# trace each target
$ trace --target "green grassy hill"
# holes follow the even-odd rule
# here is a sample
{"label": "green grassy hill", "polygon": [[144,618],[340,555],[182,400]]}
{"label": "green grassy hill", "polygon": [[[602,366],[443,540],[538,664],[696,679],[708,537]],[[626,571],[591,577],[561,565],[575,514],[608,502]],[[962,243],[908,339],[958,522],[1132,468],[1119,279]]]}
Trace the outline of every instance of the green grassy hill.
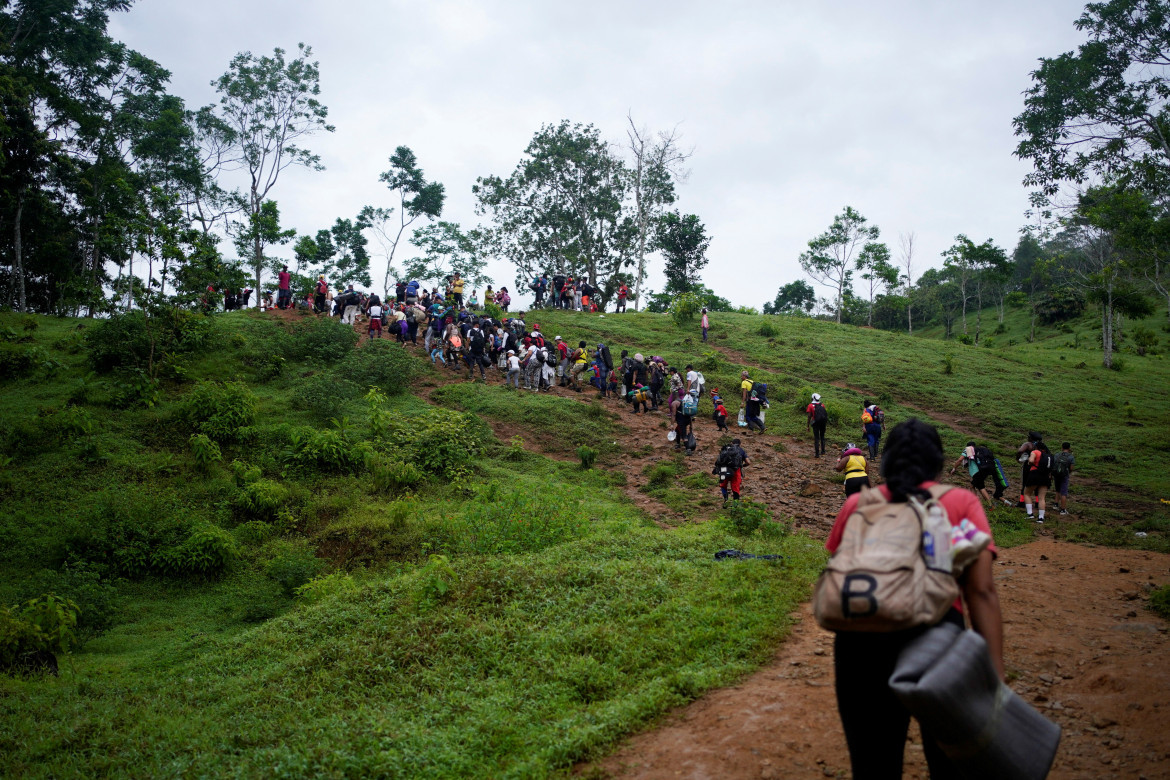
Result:
{"label": "green grassy hill", "polygon": [[[0,605],[0,648],[28,640],[27,625],[54,628],[55,602],[19,606],[51,592],[80,606],[79,648],[60,656],[61,675],[0,676],[0,748],[11,775],[36,776],[543,776],[604,752],[618,739],[710,687],[728,683],[769,657],[824,560],[819,541],[772,522],[744,537],[726,519],[663,529],[626,498],[623,459],[645,451],[612,408],[565,395],[535,396],[449,382],[451,376],[389,342],[356,348],[354,332],[330,322],[275,318],[253,313],[113,323],[0,315],[0,411],[3,415],[0,538]],[[1031,428],[1075,443],[1085,506],[1057,535],[1167,550],[1170,523],[1158,466],[1170,443],[1162,358],[1129,356],[1123,372],[1101,370],[1096,352],[1066,348],[1058,338],[986,348],[786,317],[714,315],[710,345],[664,315],[541,313],[543,332],[695,363],[713,386],[732,388],[742,367],[771,385],[770,431],[803,436],[803,407],[814,388],[826,397],[834,417],[830,444],[857,438],[855,421],[863,392],[884,404],[891,423],[914,414],[936,420],[955,453],[972,434],[1007,454]],[[726,547],[784,554],[784,562],[713,560],[713,552]],[[581,446],[595,450],[599,467],[586,470],[564,456]],[[525,441],[499,441],[490,426],[522,429]],[[554,458],[535,450],[554,437],[562,448]],[[707,481],[683,482],[677,490],[712,491]]]}

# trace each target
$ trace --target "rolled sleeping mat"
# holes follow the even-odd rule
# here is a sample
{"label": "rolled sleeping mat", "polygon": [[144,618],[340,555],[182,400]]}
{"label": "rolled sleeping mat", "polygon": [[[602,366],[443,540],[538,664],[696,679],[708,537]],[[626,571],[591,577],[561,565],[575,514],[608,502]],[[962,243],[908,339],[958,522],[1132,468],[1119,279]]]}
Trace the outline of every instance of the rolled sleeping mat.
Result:
{"label": "rolled sleeping mat", "polygon": [[964,777],[1004,780],[1041,780],[1048,775],[1061,737],[1061,729],[1021,699],[999,679],[983,638],[973,631],[963,630],[951,623],[943,623],[929,629],[902,650],[888,685]]}

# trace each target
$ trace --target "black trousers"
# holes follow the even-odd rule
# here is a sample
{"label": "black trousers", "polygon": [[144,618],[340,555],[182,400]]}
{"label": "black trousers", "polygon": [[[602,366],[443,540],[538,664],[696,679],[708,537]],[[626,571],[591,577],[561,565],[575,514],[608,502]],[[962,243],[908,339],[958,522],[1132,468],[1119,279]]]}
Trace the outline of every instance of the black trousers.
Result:
{"label": "black trousers", "polygon": [[[910,714],[889,688],[888,681],[901,650],[921,629],[888,633],[838,632],[835,639],[834,667],[838,708],[848,745],[854,780],[898,780],[902,777],[903,757],[910,719]],[[923,747],[932,780],[957,778],[958,774],[936,743],[929,737],[928,726],[923,725]],[[962,615],[952,609],[943,620],[963,625]]]}
{"label": "black trousers", "polygon": [[823,455],[826,451],[825,437],[827,425],[827,422],[821,423],[813,422],[811,427],[814,435],[814,447],[815,455]]}

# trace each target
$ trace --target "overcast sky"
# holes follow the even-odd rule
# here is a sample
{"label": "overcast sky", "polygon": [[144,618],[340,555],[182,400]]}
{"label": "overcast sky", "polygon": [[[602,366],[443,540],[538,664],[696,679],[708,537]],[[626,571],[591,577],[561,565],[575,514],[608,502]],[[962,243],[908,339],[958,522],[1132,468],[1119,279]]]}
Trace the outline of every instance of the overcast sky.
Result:
{"label": "overcast sky", "polygon": [[[139,0],[128,13],[115,15],[110,33],[173,71],[172,89],[194,108],[217,100],[209,82],[223,73],[237,51],[267,54],[305,41],[320,64],[322,98],[337,132],[312,137],[307,145],[322,156],[325,172],[288,170],[274,191],[285,225],[310,235],[367,205],[394,205],[377,176],[398,144],[413,148],[428,178],[443,182],[449,195],[443,217],[470,227],[477,223],[471,187],[477,176],[510,174],[539,126],[565,119],[597,126],[605,138],[623,142],[627,113],[652,130],[677,127],[693,155],[677,208],[700,216],[713,240],[703,281],[736,304],[760,307],[784,283],[803,277],[797,257],[847,204],[876,224],[896,255],[899,233],[915,232],[918,270],[934,265],[959,232],[1013,249],[1028,201],[1021,181],[1029,167],[1011,154],[1016,144],[1011,125],[1038,59],[1073,49],[1083,38],[1072,26],[1084,4],[1070,0],[958,3],[912,2],[598,2],[314,0]],[[491,267],[497,284],[513,285],[514,270],[503,262]],[[661,263],[655,260],[650,287],[662,288]],[[379,289],[385,260],[375,257],[372,274]]]}

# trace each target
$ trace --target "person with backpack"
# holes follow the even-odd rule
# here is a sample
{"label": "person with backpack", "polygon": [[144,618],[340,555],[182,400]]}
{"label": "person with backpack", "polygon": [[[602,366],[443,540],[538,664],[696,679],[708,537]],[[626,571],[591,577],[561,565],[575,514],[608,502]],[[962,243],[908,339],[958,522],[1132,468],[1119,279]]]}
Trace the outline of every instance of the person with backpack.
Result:
{"label": "person with backpack", "polygon": [[467,361],[469,372],[468,379],[474,382],[474,369],[478,367],[482,381],[486,382],[485,366],[491,363],[487,353],[487,338],[480,326],[479,321],[475,320],[468,331],[466,339],[467,347]]}
{"label": "person with backpack", "polygon": [[581,340],[578,347],[570,352],[569,359],[571,366],[569,376],[570,385],[576,392],[581,393],[581,377],[588,365],[588,358],[586,346],[586,342]]}
{"label": "person with backpack", "polygon": [[666,380],[665,370],[660,360],[652,359],[649,368],[650,379],[649,384],[649,388],[651,393],[652,409],[657,411],[662,402],[661,399],[661,392]]}
{"label": "person with backpack", "polygon": [[760,435],[765,434],[765,426],[762,417],[763,410],[768,406],[766,395],[767,385],[761,382],[752,382],[750,389],[747,393],[748,397],[745,406],[745,419],[749,432],[757,427]]}
{"label": "person with backpack", "polygon": [[1061,452],[1055,455],[1053,474],[1055,482],[1055,489],[1058,495],[1059,515],[1068,515],[1067,506],[1067,501],[1071,474],[1075,465],[1075,456],[1072,451],[1070,442],[1062,442]]}
{"label": "person with backpack", "polygon": [[863,403],[863,410],[861,416],[862,431],[867,441],[871,461],[877,459],[879,455],[880,440],[882,433],[882,423],[884,419],[884,415],[876,405],[870,404],[866,399]]}
{"label": "person with backpack", "polygon": [[326,310],[326,299],[329,292],[328,286],[323,273],[316,282],[314,296],[314,310],[318,313],[324,313]]}
{"label": "person with backpack", "polygon": [[826,447],[825,438],[828,421],[828,414],[827,409],[823,403],[820,394],[814,392],[811,397],[811,401],[806,408],[806,431],[811,429],[814,436],[814,457],[821,457],[826,454]]}
{"label": "person with backpack", "polygon": [[1036,523],[1044,524],[1046,507],[1046,494],[1050,487],[1056,459],[1038,434],[1025,463],[1024,480],[1024,499],[1026,514],[1030,519],[1033,515],[1033,498],[1037,506]]}
{"label": "person with backpack", "polygon": [[852,443],[848,443],[841,453],[835,466],[836,472],[844,472],[845,476],[844,490],[846,498],[861,491],[865,487],[871,486],[867,470],[867,464],[863,451]]}
{"label": "person with backpack", "polygon": [[735,501],[739,501],[743,480],[743,467],[750,465],[750,461],[741,445],[741,440],[737,438],[730,443],[721,448],[720,452],[716,459],[712,473],[718,477],[724,507],[726,507],[730,495]]}
{"label": "person with backpack", "polygon": [[[944,449],[936,428],[914,418],[896,425],[887,439],[881,463],[884,484],[850,496],[838,514],[825,546],[832,556],[814,594],[814,612],[820,626],[835,631],[834,664],[837,703],[855,778],[900,778],[911,713],[889,685],[902,650],[931,626],[947,623],[964,629],[964,604],[972,628],[984,639],[995,673],[1003,680],[1002,619],[992,571],[996,548],[980,501],[970,492],[936,483],[944,465]],[[957,777],[957,769],[931,736],[931,721],[922,721],[924,755],[932,778]],[[957,533],[966,544],[966,557],[972,561],[954,575],[959,546],[948,544]],[[909,570],[900,588],[884,572]],[[940,526],[927,549],[924,529]],[[900,550],[906,564],[895,567],[890,557]],[[888,544],[898,537],[906,539],[904,549]],[[929,580],[931,587],[911,588],[910,583]],[[940,535],[947,544],[944,549],[934,541]],[[907,607],[899,615],[896,606]]]}
{"label": "person with backpack", "polygon": [[[957,468],[966,467],[970,476],[972,489],[991,506],[1001,501],[1005,489],[996,477],[996,460],[994,455],[988,447],[969,441],[962,453],[950,470],[949,474],[954,474]],[[987,481],[990,477],[994,488],[994,498],[988,495]]]}
{"label": "person with backpack", "polygon": [[620,359],[621,379],[622,387],[621,391],[622,397],[628,400],[630,390],[634,385],[634,374],[635,360],[629,354],[628,350],[622,350]]}
{"label": "person with backpack", "polygon": [[692,454],[695,448],[693,440],[693,421],[698,412],[698,398],[693,392],[685,392],[677,403],[675,414],[676,432],[675,447],[676,451],[681,450],[685,445],[688,455]]}

